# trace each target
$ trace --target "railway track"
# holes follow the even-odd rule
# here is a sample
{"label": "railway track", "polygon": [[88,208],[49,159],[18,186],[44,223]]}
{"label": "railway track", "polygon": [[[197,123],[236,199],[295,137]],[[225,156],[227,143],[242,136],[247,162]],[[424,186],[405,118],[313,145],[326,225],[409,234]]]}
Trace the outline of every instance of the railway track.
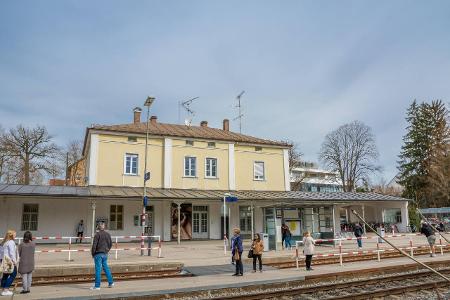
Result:
{"label": "railway track", "polygon": [[[258,292],[237,294],[229,296],[220,296],[209,299],[241,299],[246,300],[277,299],[307,299],[312,300],[316,299],[325,300],[362,299],[368,299],[390,297],[397,295],[404,295],[400,299],[404,299],[405,295],[428,290],[434,290],[440,294],[450,291],[450,283],[444,280],[427,270],[424,270],[416,272],[403,274],[399,273],[375,278],[361,279],[308,286],[293,287],[284,289],[270,290],[264,290],[262,287]],[[450,274],[450,269],[440,270],[445,274]]]}
{"label": "railway track", "polygon": [[[377,254],[369,253],[357,255],[343,255],[343,262],[352,262],[368,260],[377,260]],[[340,262],[339,256],[334,256],[332,257],[325,257],[317,258],[313,259],[313,264],[317,265],[336,264]],[[287,261],[268,263],[264,263],[264,264],[272,267],[281,269],[288,268],[292,268],[296,267],[296,260],[291,260]],[[380,253],[380,258],[382,259],[402,257],[403,255],[396,250],[393,249]],[[414,251],[414,256],[429,255],[429,248],[419,248]],[[444,253],[450,252],[450,246],[448,246],[442,248]],[[299,266],[304,266],[304,260],[299,260]],[[436,255],[440,255],[438,252]]]}
{"label": "railway track", "polygon": [[[146,271],[138,272],[114,273],[114,279],[120,281],[130,280],[147,279],[153,279],[168,278],[181,277],[192,276],[192,274],[180,272],[180,270],[171,270],[169,271],[156,271],[144,272]],[[59,276],[39,277],[33,278],[33,285],[48,285],[73,283],[77,283],[94,282],[94,274],[86,274],[84,275],[67,275]]]}

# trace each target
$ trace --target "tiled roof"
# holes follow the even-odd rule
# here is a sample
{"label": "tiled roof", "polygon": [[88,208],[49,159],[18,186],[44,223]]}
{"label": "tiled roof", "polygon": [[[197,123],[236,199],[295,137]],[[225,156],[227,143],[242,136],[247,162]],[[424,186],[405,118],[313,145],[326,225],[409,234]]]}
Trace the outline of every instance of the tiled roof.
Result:
{"label": "tiled roof", "polygon": [[[148,188],[147,193],[150,198],[161,200],[218,200],[223,199],[225,193],[230,193],[238,197],[239,200],[294,201],[306,202],[310,203],[315,202],[334,202],[357,201],[408,201],[408,199],[374,193],[331,192],[273,191],[236,191],[214,190],[174,189]],[[81,197],[104,198],[125,198],[133,200],[139,200],[143,195],[143,188],[133,187],[93,186],[84,187],[21,185],[16,185],[0,184],[0,195],[37,196]]]}
{"label": "tiled roof", "polygon": [[[174,124],[160,123],[155,123],[149,122],[149,135],[175,137],[208,139],[226,141],[238,142],[265,145],[287,147],[291,146],[288,143],[263,139],[241,134],[216,128],[197,126],[190,126]],[[135,123],[116,125],[94,125],[88,129],[126,133],[133,133],[146,134],[146,123]]]}

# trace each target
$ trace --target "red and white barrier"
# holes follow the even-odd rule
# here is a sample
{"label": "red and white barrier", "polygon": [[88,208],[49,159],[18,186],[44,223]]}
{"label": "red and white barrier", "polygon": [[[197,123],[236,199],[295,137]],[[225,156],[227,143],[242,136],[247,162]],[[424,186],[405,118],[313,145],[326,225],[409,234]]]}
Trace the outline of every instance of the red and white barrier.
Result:
{"label": "red and white barrier", "polygon": [[[381,261],[380,252],[387,252],[398,251],[393,248],[384,249],[380,249],[379,244],[379,240],[377,240],[377,246],[376,250],[368,250],[352,251],[342,252],[342,241],[351,240],[355,240],[359,239],[355,237],[353,238],[322,239],[314,240],[315,243],[322,242],[332,242],[339,241],[339,247],[338,245],[339,253],[321,253],[313,255],[313,258],[328,257],[332,257],[339,256],[340,265],[343,266],[343,256],[354,255],[377,254],[377,260]],[[422,245],[414,246],[413,243],[412,236],[420,235],[422,234],[404,234],[400,235],[383,236],[385,238],[392,238],[410,236],[409,241],[409,247],[398,248],[404,251],[410,251],[410,255],[413,256],[414,254],[414,249],[418,249],[429,248],[429,245]],[[299,245],[304,243],[302,241],[296,241],[296,267],[299,268],[299,262],[300,258],[304,259],[306,256],[299,256]],[[441,255],[444,255],[443,251],[443,247],[449,246],[442,243],[442,237],[439,232],[439,245],[435,245],[436,247],[440,247]],[[369,239],[378,238],[378,236],[373,237],[362,237],[362,239]]]}
{"label": "red and white barrier", "polygon": [[[138,251],[153,250],[158,250],[158,258],[162,258],[162,244],[161,237],[158,235],[154,236],[111,236],[114,241],[114,248],[110,250],[115,251],[115,259],[118,260],[118,251],[133,251],[140,250]],[[50,236],[44,236],[42,237],[33,237],[33,240],[61,240],[64,245],[64,241],[67,241],[68,249],[43,249],[34,251],[37,253],[59,253],[68,252],[68,261],[72,261],[71,252],[91,252],[91,248],[76,249],[72,249],[72,240],[75,239],[75,240],[79,239],[78,237]],[[135,239],[140,238],[154,239],[158,246],[152,247],[140,247],[120,248],[118,247],[119,239]],[[23,238],[16,238],[19,244],[22,242]],[[92,237],[83,237],[83,239],[92,239]],[[1,237],[0,240],[4,240]]]}

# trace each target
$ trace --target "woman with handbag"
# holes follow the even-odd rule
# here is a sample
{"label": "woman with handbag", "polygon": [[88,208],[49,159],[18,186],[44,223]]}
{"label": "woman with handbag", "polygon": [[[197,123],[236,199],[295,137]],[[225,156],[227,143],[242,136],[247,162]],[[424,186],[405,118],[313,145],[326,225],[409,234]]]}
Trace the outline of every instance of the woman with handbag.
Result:
{"label": "woman with handbag", "polygon": [[25,231],[23,238],[23,242],[18,247],[18,249],[20,260],[18,271],[21,275],[22,279],[22,289],[21,294],[30,293],[30,289],[32,280],[32,274],[35,265],[34,261],[35,251],[35,244],[32,239],[32,235],[30,231]]}
{"label": "woman with handbag", "polygon": [[[259,271],[262,272],[262,253],[264,249],[264,245],[259,233],[255,233],[250,252],[252,251],[251,255],[253,259],[253,273],[257,272],[256,271],[256,262],[258,258],[259,264]],[[250,253],[249,252],[249,257],[250,255]]]}
{"label": "woman with handbag", "polygon": [[16,232],[13,230],[8,230],[1,244],[3,248],[2,266],[1,264],[3,275],[1,281],[1,287],[3,290],[1,294],[3,296],[9,296],[14,295],[9,289],[13,282],[17,274],[17,249],[14,240],[16,237]]}
{"label": "woman with handbag", "polygon": [[309,231],[305,231],[303,239],[304,249],[303,251],[305,256],[305,260],[306,270],[309,271],[313,270],[311,267],[312,258],[314,254],[315,246],[314,248],[315,243]]}
{"label": "woman with handbag", "polygon": [[242,276],[243,274],[243,267],[242,258],[243,246],[242,241],[240,235],[240,229],[236,227],[233,231],[234,233],[234,237],[232,245],[232,254],[235,262],[236,270],[233,276]]}

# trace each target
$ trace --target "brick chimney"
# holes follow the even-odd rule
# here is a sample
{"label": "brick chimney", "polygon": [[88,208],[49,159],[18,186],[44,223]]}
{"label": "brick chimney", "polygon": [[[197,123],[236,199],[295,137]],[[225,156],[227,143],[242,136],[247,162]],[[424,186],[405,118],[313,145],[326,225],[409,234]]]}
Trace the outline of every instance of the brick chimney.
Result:
{"label": "brick chimney", "polygon": [[157,123],[157,116],[151,116],[150,118],[150,122],[152,125],[156,125]]}
{"label": "brick chimney", "polygon": [[142,122],[141,121],[141,115],[142,109],[138,107],[135,107],[133,111],[134,113],[134,124]]}
{"label": "brick chimney", "polygon": [[223,130],[225,131],[229,131],[229,121],[228,119],[224,119],[223,122]]}
{"label": "brick chimney", "polygon": [[208,122],[206,121],[201,121],[200,126],[203,127],[208,127]]}

